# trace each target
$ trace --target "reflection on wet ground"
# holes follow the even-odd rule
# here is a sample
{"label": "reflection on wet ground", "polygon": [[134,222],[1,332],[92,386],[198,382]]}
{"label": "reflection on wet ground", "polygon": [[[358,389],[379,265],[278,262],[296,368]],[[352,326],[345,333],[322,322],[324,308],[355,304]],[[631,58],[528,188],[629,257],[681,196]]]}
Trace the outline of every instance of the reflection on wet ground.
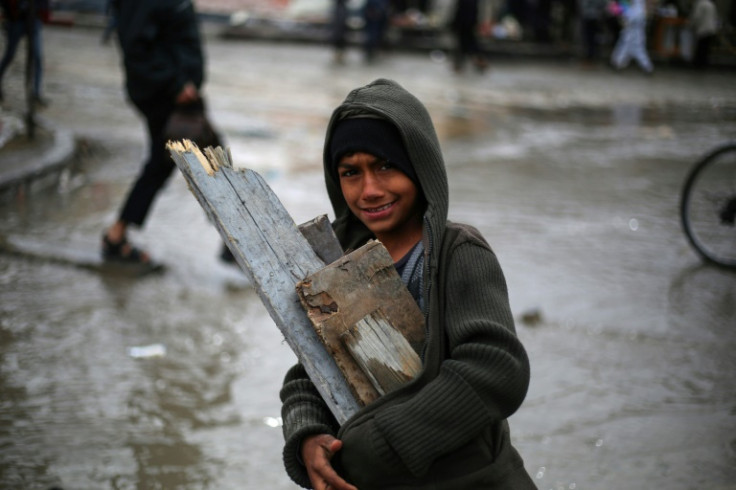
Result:
{"label": "reflection on wet ground", "polygon": [[[736,133],[733,84],[715,74],[703,81],[712,95],[698,97],[690,75],[672,74],[671,84],[685,87],[679,92],[663,92],[657,79],[619,78],[619,85],[641,88],[629,98],[602,88],[596,98],[593,83],[611,78],[611,73],[592,74],[570,89],[583,72],[572,66],[497,66],[488,77],[456,78],[447,68],[416,57],[395,57],[374,68],[353,65],[343,72],[328,67],[330,52],[317,48],[222,43],[210,41],[210,108],[238,163],[261,171],[298,224],[330,210],[319,168],[323,131],[331,109],[352,88],[380,75],[406,81],[426,103],[436,121],[446,158],[451,190],[451,218],[476,225],[489,240],[504,267],[520,335],[532,359],[532,383],[526,403],[511,420],[512,434],[539,488],[728,488],[736,478],[734,400],[736,275],[701,265],[680,231],[677,210],[680,186],[689,166],[707,150]],[[133,238],[170,266],[165,274],[136,280],[0,254],[0,487],[43,488],[56,484],[69,488],[293,488],[281,466],[278,388],[294,357],[243,275],[217,260],[221,240],[178,175],[159,199],[146,227]],[[75,129],[85,140],[84,173],[63,190],[5,203],[0,233],[95,251],[102,227],[111,220],[142,157],[141,124],[121,97],[117,57],[96,45],[95,33],[51,30],[51,118]],[[94,71],[75,63],[82,48]],[[531,311],[538,320],[527,325],[520,318]],[[96,104],[78,104],[88,94]],[[263,60],[282,63],[280,72]]]}

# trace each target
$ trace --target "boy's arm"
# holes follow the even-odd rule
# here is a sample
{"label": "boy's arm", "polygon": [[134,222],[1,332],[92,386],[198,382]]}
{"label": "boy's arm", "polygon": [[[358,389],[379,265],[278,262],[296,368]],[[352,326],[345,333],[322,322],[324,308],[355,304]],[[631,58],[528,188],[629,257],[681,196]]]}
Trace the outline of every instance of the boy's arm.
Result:
{"label": "boy's arm", "polygon": [[424,475],[434,460],[469,443],[492,424],[507,418],[519,408],[526,394],[529,381],[529,365],[526,353],[515,334],[504,277],[494,254],[490,249],[474,244],[465,244],[458,248],[451,261],[445,299],[446,311],[445,333],[449,358],[442,363],[439,375],[406,402],[378,411],[372,421],[351,434],[352,430],[341,435],[344,445],[344,462],[352,443],[359,444],[359,440],[370,440],[373,448],[384,465],[389,464],[391,457],[397,459],[416,476]]}
{"label": "boy's arm", "polygon": [[295,483],[305,488],[312,488],[309,477],[300,455],[302,442],[307,436],[319,434],[336,435],[338,425],[334,417],[301,364],[296,364],[287,373],[280,394],[282,405],[283,432],[285,440],[283,455],[286,471]]}

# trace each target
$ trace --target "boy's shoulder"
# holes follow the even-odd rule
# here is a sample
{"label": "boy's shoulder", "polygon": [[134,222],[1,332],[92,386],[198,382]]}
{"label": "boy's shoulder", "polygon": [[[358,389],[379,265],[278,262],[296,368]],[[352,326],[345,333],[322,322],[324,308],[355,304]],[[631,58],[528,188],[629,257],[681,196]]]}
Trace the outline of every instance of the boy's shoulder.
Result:
{"label": "boy's shoulder", "polygon": [[443,241],[449,245],[454,246],[469,242],[472,244],[491,250],[490,246],[479,230],[474,226],[464,223],[453,222],[448,220],[446,224],[444,237]]}

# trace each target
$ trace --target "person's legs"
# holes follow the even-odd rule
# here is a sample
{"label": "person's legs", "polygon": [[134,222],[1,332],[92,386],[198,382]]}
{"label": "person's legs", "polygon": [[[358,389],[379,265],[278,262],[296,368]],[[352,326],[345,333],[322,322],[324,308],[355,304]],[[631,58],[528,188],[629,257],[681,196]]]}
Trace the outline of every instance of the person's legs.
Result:
{"label": "person's legs", "polygon": [[636,60],[640,67],[644,72],[648,74],[652,74],[654,70],[653,69],[653,65],[648,55],[643,47],[636,53]]}
{"label": "person's legs", "polygon": [[584,57],[586,61],[594,61],[597,57],[597,31],[598,23],[597,19],[584,18],[582,21],[582,36],[584,44]]}
{"label": "person's legs", "polygon": [[[173,109],[173,105],[139,108],[146,120],[149,136],[149,156],[131,189],[121,209],[118,220],[104,233],[103,251],[119,244],[127,242],[127,229],[131,224],[139,227],[143,225],[155,198],[173,172],[175,165],[165,147],[164,128],[167,120]],[[147,254],[137,251],[140,255],[140,260],[144,262],[150,260]],[[127,256],[127,251],[136,252],[133,246],[128,246],[128,250],[120,250],[122,255]]]}
{"label": "person's legs", "polygon": [[348,14],[346,3],[339,0],[334,0],[335,4],[333,12],[332,27],[331,39],[335,52],[335,61],[341,64],[343,61],[343,57],[347,42],[346,38],[347,32],[347,25],[346,25]]}
{"label": "person's legs", "polygon": [[163,133],[164,127],[171,111],[169,108],[155,108],[145,112],[149,135],[150,152],[149,157],[131,190],[120,215],[120,220],[142,227],[151,206],[157,194],[172,173],[175,165],[168,154],[165,147],[166,142]]}
{"label": "person's legs", "polygon": [[466,55],[463,36],[463,32],[462,28],[453,27],[453,34],[455,38],[455,48],[453,54],[453,68],[455,72],[461,72],[464,67],[465,63]]}
{"label": "person's legs", "polygon": [[644,26],[640,26],[635,32],[633,50],[632,54],[642,70],[650,75],[653,71],[653,66],[646,50],[646,36]]}
{"label": "person's legs", "polygon": [[487,68],[488,64],[485,51],[481,48],[476,29],[474,28],[468,31],[468,36],[466,49],[470,56],[472,57],[476,70],[483,73]]}
{"label": "person's legs", "polygon": [[33,96],[36,102],[43,102],[41,95],[41,88],[43,76],[43,58],[42,35],[42,25],[40,19],[35,19],[33,26],[32,36],[33,44],[33,58],[34,68],[33,91]]}
{"label": "person's legs", "polygon": [[709,63],[709,55],[710,47],[713,37],[714,36],[705,36],[698,39],[696,43],[696,47],[693,59],[693,64],[695,67],[702,68],[706,67]]}
{"label": "person's legs", "polygon": [[2,79],[5,73],[15,56],[19,42],[25,34],[25,24],[21,21],[10,21],[5,25],[6,42],[5,51],[2,59],[0,62],[0,100],[2,100]]}
{"label": "person's legs", "polygon": [[714,43],[715,37],[714,35],[709,35],[704,37],[703,41],[702,54],[702,66],[707,67],[710,63],[710,56],[711,48]]}
{"label": "person's legs", "polygon": [[628,65],[631,57],[632,33],[630,27],[625,27],[622,31],[618,41],[611,55],[611,63],[616,69],[620,69]]}
{"label": "person's legs", "polygon": [[370,62],[375,59],[380,44],[381,28],[381,24],[380,20],[371,19],[366,21],[364,29],[365,29],[365,34],[364,49],[366,61]]}
{"label": "person's legs", "polygon": [[388,19],[388,2],[385,0],[369,0],[364,7],[363,17],[365,22],[364,29],[365,40],[364,45],[365,57],[367,62],[372,62],[381,46]]}

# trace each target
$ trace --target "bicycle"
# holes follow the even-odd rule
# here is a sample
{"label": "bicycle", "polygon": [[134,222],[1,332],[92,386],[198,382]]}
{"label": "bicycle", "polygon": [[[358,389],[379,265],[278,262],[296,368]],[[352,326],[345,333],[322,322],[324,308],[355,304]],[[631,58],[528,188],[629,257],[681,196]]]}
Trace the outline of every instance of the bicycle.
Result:
{"label": "bicycle", "polygon": [[729,142],[716,148],[696,162],[687,175],[682,191],[680,205],[680,217],[684,232],[695,251],[707,262],[727,269],[736,269],[736,142]]}

